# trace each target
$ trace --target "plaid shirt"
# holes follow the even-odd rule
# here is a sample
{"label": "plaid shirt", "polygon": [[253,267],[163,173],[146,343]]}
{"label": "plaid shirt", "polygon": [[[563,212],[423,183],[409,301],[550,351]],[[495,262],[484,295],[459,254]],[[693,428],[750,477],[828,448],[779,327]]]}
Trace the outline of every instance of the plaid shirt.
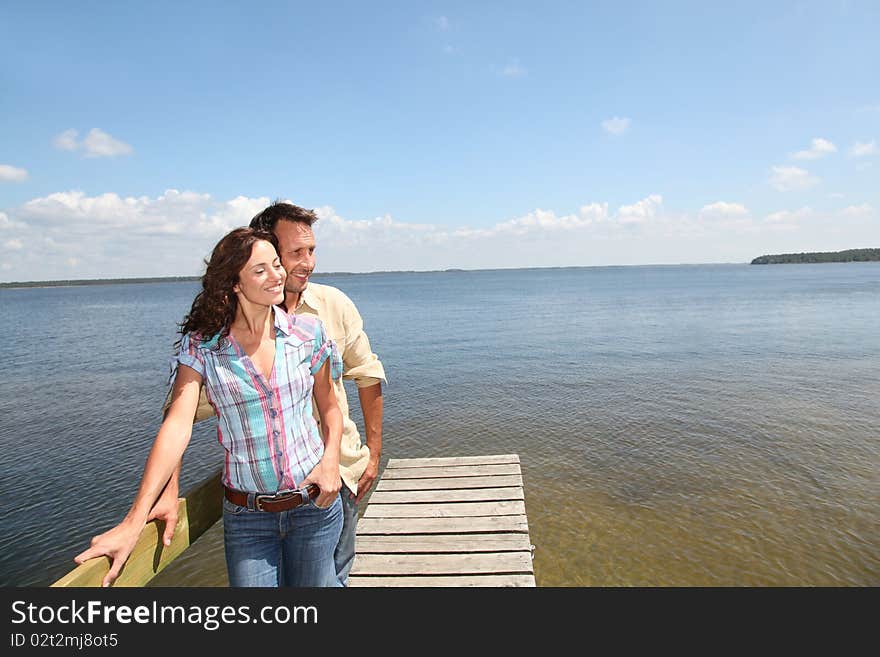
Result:
{"label": "plaid shirt", "polygon": [[241,491],[271,493],[297,488],[322,457],[325,446],[313,414],[312,399],[314,376],[329,356],[331,360],[331,379],[338,379],[342,373],[342,362],[334,342],[325,337],[323,324],[315,317],[290,315],[274,306],[275,345],[276,349],[272,373],[268,380],[260,373],[235,339],[230,335],[220,343],[218,334],[203,342],[197,335],[188,334],[183,337],[177,359],[178,363],[190,367],[203,377],[207,397],[218,418],[218,440],[226,451],[223,478],[224,485]]}

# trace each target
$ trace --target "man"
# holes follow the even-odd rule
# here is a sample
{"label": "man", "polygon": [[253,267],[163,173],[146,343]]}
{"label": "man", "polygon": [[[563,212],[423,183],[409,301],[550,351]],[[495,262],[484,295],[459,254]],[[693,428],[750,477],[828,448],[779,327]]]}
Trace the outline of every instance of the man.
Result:
{"label": "man", "polygon": [[[279,243],[279,254],[287,275],[285,286],[285,306],[288,313],[314,315],[320,318],[329,337],[336,342],[343,361],[343,379],[355,380],[365,425],[366,444],[362,443],[356,426],[349,416],[349,407],[342,379],[333,382],[337,401],[343,416],[343,431],[340,455],[341,494],[344,513],[343,529],[335,553],[337,576],[344,587],[348,584],[348,575],[354,560],[358,504],[370,489],[377,477],[382,445],[383,398],[381,385],[385,378],[384,367],[372,351],[359,313],[353,302],[337,288],[308,281],[315,268],[315,239],[312,226],[318,218],[314,212],[289,203],[275,202],[253,218],[249,226],[275,233]],[[178,474],[176,472],[150,514],[150,518],[165,521],[164,542],[169,545],[177,517]],[[204,391],[194,420],[199,421],[215,415],[205,398]]]}

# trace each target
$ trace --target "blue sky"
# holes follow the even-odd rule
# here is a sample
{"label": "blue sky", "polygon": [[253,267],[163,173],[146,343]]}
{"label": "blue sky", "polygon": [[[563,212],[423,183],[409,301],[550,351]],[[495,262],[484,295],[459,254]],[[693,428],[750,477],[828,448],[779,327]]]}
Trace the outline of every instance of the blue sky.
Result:
{"label": "blue sky", "polygon": [[197,274],[215,241],[277,197],[318,209],[318,267],[326,271],[742,262],[766,253],[880,247],[880,4],[874,0],[829,2],[474,2],[198,3],[52,2],[8,0],[0,10],[0,281]]}

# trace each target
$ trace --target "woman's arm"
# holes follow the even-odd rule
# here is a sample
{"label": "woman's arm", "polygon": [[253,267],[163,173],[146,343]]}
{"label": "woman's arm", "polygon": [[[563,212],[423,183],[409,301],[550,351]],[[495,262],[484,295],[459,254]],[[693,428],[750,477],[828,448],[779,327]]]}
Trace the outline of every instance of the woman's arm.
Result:
{"label": "woman's arm", "polygon": [[90,547],[74,558],[75,563],[82,563],[89,559],[104,555],[109,556],[112,562],[110,569],[102,581],[102,586],[109,586],[117,577],[138,540],[147,520],[150,510],[176,468],[191,437],[193,418],[196,409],[202,377],[193,369],[184,365],[179,365],[172,393],[172,404],[159,430],[147,460],[138,493],[126,517],[116,526],[108,531],[93,538]]}
{"label": "woman's arm", "polygon": [[169,546],[172,540],[178,519],[178,504],[180,474],[182,466],[182,462],[178,464],[161,494],[150,511],[147,522],[155,519],[164,523],[162,538],[164,545]]}
{"label": "woman's arm", "polygon": [[331,378],[331,360],[329,357],[314,376],[314,396],[320,416],[324,443],[324,453],[321,460],[303,481],[303,486],[309,483],[316,483],[322,490],[316,501],[317,506],[326,507],[331,504],[341,488],[341,480],[339,470],[339,458],[342,430],[342,416],[333,390]]}

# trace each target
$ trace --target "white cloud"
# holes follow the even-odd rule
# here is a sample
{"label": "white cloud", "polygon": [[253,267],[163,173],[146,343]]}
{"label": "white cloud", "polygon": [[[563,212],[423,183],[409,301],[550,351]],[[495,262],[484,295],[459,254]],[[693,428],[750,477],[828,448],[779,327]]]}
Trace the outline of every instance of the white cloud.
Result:
{"label": "white cloud", "polygon": [[721,218],[725,219],[729,218],[736,219],[748,217],[750,213],[744,205],[737,203],[730,203],[722,201],[703,206],[699,213],[701,218]]}
{"label": "white cloud", "polygon": [[615,117],[602,121],[601,126],[607,133],[618,136],[624,134],[628,129],[631,123],[631,119],[624,117],[616,117]]}
{"label": "white cloud", "polygon": [[[652,194],[610,211],[608,202],[589,202],[568,213],[540,207],[506,220],[491,223],[453,226],[400,220],[388,214],[364,219],[345,219],[328,206],[317,208],[318,272],[492,268],[714,262],[747,262],[764,250],[783,252],[792,233],[821,245],[827,231],[843,225],[847,216],[866,216],[868,205],[850,207],[826,218],[839,221],[798,221],[815,215],[809,208],[775,213],[757,222],[744,204],[727,201],[709,203],[692,215],[667,211],[661,194]],[[1,280],[26,280],[39,270],[44,278],[107,278],[145,276],[198,275],[217,240],[234,227],[245,225],[272,200],[239,196],[223,200],[198,192],[169,189],[159,196],[127,197],[112,193],[91,196],[76,190],[51,194],[0,212]],[[851,219],[849,224],[868,237],[877,233],[873,221]]]}
{"label": "white cloud", "polygon": [[806,189],[819,183],[821,179],[812,175],[807,171],[798,167],[775,166],[771,168],[773,173],[769,181],[772,186],[779,191],[788,191]]}
{"label": "white cloud", "polygon": [[489,228],[462,228],[446,230],[433,226],[419,226],[423,235],[432,235],[431,240],[444,241],[452,237],[469,239],[473,238],[490,239],[501,236],[523,236],[541,233],[554,233],[588,227],[609,220],[607,203],[592,203],[580,207],[578,213],[558,216],[553,212],[539,208],[520,217],[504,222],[500,222]]}
{"label": "white cloud", "polygon": [[793,159],[806,160],[812,160],[820,158],[837,151],[836,146],[830,141],[820,138],[814,138],[811,142],[811,147],[807,150],[802,150],[792,154],[791,156]]}
{"label": "white cloud", "polygon": [[874,212],[873,207],[867,203],[849,206],[841,211],[841,215],[848,217],[864,217],[871,216]]}
{"label": "white cloud", "polygon": [[[613,216],[609,215],[608,203],[593,202],[581,206],[576,212],[560,215],[551,210],[538,208],[524,215],[486,227],[464,226],[455,228],[428,224],[414,224],[398,221],[387,215],[369,220],[348,220],[338,216],[331,207],[316,208],[320,220],[314,227],[319,244],[321,271],[419,270],[457,267],[474,268],[525,266],[552,266],[584,264],[584,257],[608,259],[605,264],[620,264],[620,255],[614,256],[604,251],[603,243],[638,239],[644,231],[662,231],[669,227],[659,225],[662,196],[652,195],[631,205],[622,205]],[[376,253],[382,253],[381,264],[374,258]],[[627,252],[624,258],[634,258],[633,253]]]}
{"label": "white cloud", "polygon": [[108,229],[121,230],[123,239],[135,236],[184,235],[191,237],[218,237],[234,227],[247,224],[254,215],[269,204],[269,198],[248,199],[240,196],[225,202],[214,201],[210,195],[170,189],[155,199],[147,197],[124,197],[111,193],[90,197],[79,191],[62,192],[29,201],[15,212],[20,221],[44,231],[58,231],[85,235],[105,233]]}
{"label": "white cloud", "polygon": [[223,201],[217,200],[207,194],[169,189],[157,197],[126,197],[113,193],[90,196],[81,191],[60,192],[34,199],[0,214],[1,244],[13,239],[32,246],[32,250],[12,252],[20,260],[8,274],[11,280],[24,280],[35,269],[24,254],[39,252],[45,259],[46,278],[67,278],[71,258],[77,262],[77,277],[102,278],[126,276],[166,276],[199,274],[203,269],[203,262],[219,238],[233,228],[247,224],[255,213],[269,205],[271,199],[238,197]]}
{"label": "white cloud", "polygon": [[19,227],[24,226],[46,237],[56,239],[61,248],[67,240],[74,242],[94,239],[99,242],[111,240],[134,245],[140,240],[177,239],[182,235],[186,236],[178,251],[186,251],[185,243],[189,243],[195,248],[219,237],[231,228],[246,224],[257,211],[268,205],[268,199],[255,199],[250,203],[242,202],[241,197],[225,202],[215,202],[209,195],[177,190],[167,190],[164,194],[156,198],[140,197],[124,197],[111,193],[90,197],[79,191],[62,192],[29,201],[12,212]]}
{"label": "white cloud", "polygon": [[53,141],[55,147],[60,150],[75,151],[79,146],[77,142],[78,131],[74,129],[68,129],[56,136]]}
{"label": "white cloud", "polygon": [[873,155],[878,153],[878,149],[875,141],[873,140],[869,142],[857,142],[850,148],[850,155],[854,157],[861,157]]}
{"label": "white cloud", "polygon": [[616,218],[619,222],[628,224],[637,223],[642,223],[653,219],[661,208],[662,204],[662,196],[653,194],[646,198],[632,205],[619,207]]}
{"label": "white cloud", "polygon": [[449,27],[449,19],[445,16],[438,16],[434,21],[436,28],[441,31],[446,31]]}
{"label": "white cloud", "polygon": [[130,145],[113,137],[99,128],[92,128],[82,141],[77,141],[78,132],[74,129],[67,130],[56,136],[53,143],[58,149],[71,151],[82,150],[86,157],[113,157],[130,154],[134,151]]}
{"label": "white cloud", "polygon": [[501,75],[514,78],[526,76],[527,70],[519,64],[518,60],[512,60],[509,64],[502,69]]}
{"label": "white cloud", "polygon": [[6,213],[0,211],[0,230],[11,230],[20,228],[24,227],[24,224],[11,220]]}
{"label": "white cloud", "polygon": [[[268,206],[270,201],[267,197],[251,198],[243,196],[238,196],[218,206],[210,216],[206,216],[203,220],[220,231],[224,231],[236,226],[247,225],[254,216]],[[203,202],[210,201],[210,195],[203,195]]]}
{"label": "white cloud", "polygon": [[114,138],[107,133],[97,128],[93,128],[83,141],[82,145],[85,151],[87,157],[114,157],[120,155],[127,155],[133,152],[132,146],[120,140]]}
{"label": "white cloud", "polygon": [[491,231],[486,231],[485,235],[508,233],[523,235],[536,231],[554,231],[570,229],[591,224],[593,220],[589,210],[583,214],[571,214],[558,216],[553,212],[538,208],[521,217],[509,221],[496,224]]}
{"label": "white cloud", "polygon": [[813,212],[807,205],[798,210],[792,211],[784,210],[770,214],[765,217],[765,221],[772,223],[794,223],[812,216]]}
{"label": "white cloud", "polygon": [[20,182],[26,180],[28,177],[28,173],[26,169],[21,168],[5,164],[0,164],[0,181],[7,182]]}
{"label": "white cloud", "polygon": [[579,214],[585,221],[596,222],[604,221],[608,219],[608,203],[593,203],[579,207]]}
{"label": "white cloud", "polygon": [[[653,194],[634,203],[619,206],[615,212],[609,212],[609,204],[595,202],[583,205],[576,212],[561,214],[541,207],[518,217],[486,226],[465,226],[457,228],[428,224],[416,225],[396,220],[388,215],[370,220],[348,220],[336,215],[331,207],[316,210],[322,219],[316,225],[319,247],[319,271],[427,270],[457,267],[480,269],[489,268],[679,263],[695,262],[695,253],[704,262],[747,262],[756,255],[754,246],[743,245],[744,240],[756,240],[769,229],[747,217],[733,217],[725,220],[699,221],[685,214],[666,212],[661,194]],[[381,254],[381,261],[376,260],[375,254]]]}

